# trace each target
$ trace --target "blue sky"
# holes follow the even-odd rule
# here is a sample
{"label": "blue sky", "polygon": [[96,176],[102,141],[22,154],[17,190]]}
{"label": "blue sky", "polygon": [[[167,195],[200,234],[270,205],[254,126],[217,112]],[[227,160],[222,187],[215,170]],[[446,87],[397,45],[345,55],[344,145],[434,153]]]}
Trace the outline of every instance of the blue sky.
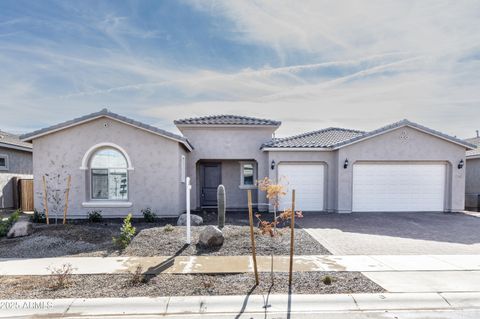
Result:
{"label": "blue sky", "polygon": [[338,126],[368,130],[406,118],[459,137],[470,137],[480,125],[480,1],[412,0],[394,1],[231,1],[14,1],[2,0],[0,7],[0,129],[20,133],[47,126],[104,108],[173,131],[172,121],[177,118],[214,114],[240,114],[278,119],[285,122],[278,134],[285,135],[332,126]]}

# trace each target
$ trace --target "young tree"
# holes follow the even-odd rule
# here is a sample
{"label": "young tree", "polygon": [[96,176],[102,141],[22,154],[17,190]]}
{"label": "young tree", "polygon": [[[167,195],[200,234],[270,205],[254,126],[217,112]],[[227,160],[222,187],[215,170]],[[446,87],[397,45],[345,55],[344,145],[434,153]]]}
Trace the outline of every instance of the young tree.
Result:
{"label": "young tree", "polygon": [[[303,217],[302,211],[293,211],[291,207],[285,209],[278,214],[280,206],[280,199],[287,194],[286,188],[283,184],[274,182],[267,177],[257,183],[261,191],[266,192],[266,196],[269,200],[273,208],[274,216],[273,221],[263,220],[261,214],[257,213],[255,216],[259,221],[259,227],[261,234],[270,236],[272,240],[279,235],[277,228],[289,225],[293,228],[295,226],[291,224],[294,215],[299,218]],[[271,257],[271,274],[272,286],[274,283],[273,258],[273,251]]]}

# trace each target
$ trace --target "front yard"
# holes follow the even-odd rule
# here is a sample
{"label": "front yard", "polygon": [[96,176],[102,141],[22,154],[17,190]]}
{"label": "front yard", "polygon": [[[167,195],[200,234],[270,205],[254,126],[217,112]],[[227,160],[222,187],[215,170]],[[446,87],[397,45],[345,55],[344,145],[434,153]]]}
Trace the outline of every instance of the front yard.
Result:
{"label": "front yard", "polygon": [[[154,277],[150,277],[145,283],[132,284],[132,275],[78,275],[72,276],[71,284],[61,289],[51,288],[52,278],[44,276],[24,276],[18,277],[8,276],[0,277],[0,299],[53,298],[65,298],[74,297],[79,298],[116,297],[155,296],[182,296],[205,295],[235,295],[260,294],[284,294],[289,292],[287,273],[275,273],[275,285],[271,286],[270,273],[260,273],[260,286],[255,286],[254,274],[202,275],[188,275],[160,274]],[[292,293],[299,294],[329,294],[375,292],[384,292],[384,289],[374,283],[360,273],[350,272],[337,273],[315,272],[308,273],[294,273]],[[325,276],[330,276],[334,281],[330,284],[322,283]]]}
{"label": "front yard", "polygon": [[[217,256],[226,255],[251,255],[251,247],[248,226],[226,225],[223,231],[226,240],[220,248],[211,250],[197,245],[199,233],[205,226],[192,227],[192,245],[185,247],[186,228],[181,226],[166,226],[162,223],[156,223],[134,222],[133,224],[137,229],[137,234],[125,250],[120,250],[112,243],[112,237],[119,235],[121,223],[113,221],[98,223],[87,223],[60,225],[53,225],[35,224],[34,233],[30,236],[11,239],[0,238],[0,258],[32,258],[74,256],[94,256],[98,257],[115,256],[136,256],[213,255]],[[290,236],[288,232],[284,235],[274,238],[274,245],[271,238],[257,233],[256,237],[257,251],[258,255],[285,255],[289,255],[289,248]],[[326,249],[302,229],[296,229],[295,250],[296,255],[321,255],[330,254]]]}
{"label": "front yard", "polygon": [[[177,220],[166,220],[148,223],[142,220],[132,221],[138,232],[129,245],[123,250],[114,245],[112,238],[120,234],[121,221],[108,220],[97,223],[77,222],[64,225],[60,224],[56,225],[34,224],[34,233],[29,236],[10,239],[0,238],[0,258],[80,257],[135,256],[145,257],[154,256],[234,256],[251,254],[250,233],[244,219],[229,220],[227,225],[223,228],[224,244],[217,248],[207,248],[196,244],[200,233],[206,226],[192,227],[192,245],[185,245],[186,230],[185,226],[170,226]],[[252,273],[217,274],[170,274],[146,275],[130,273],[130,274],[80,275],[67,274],[67,284],[60,287],[54,285],[58,278],[50,276],[0,276],[0,298],[38,298],[172,296],[205,295],[223,295],[285,293],[289,292],[287,273],[275,273],[275,285],[271,284],[270,273],[260,273],[260,283],[257,287]],[[325,294],[383,292],[382,288],[358,272],[319,272],[294,272],[292,292],[299,294]],[[258,255],[288,255],[290,250],[290,234],[288,228],[281,230],[281,235],[274,238],[263,234],[256,227],[255,236]],[[295,255],[325,255],[331,253],[301,228],[295,228]]]}

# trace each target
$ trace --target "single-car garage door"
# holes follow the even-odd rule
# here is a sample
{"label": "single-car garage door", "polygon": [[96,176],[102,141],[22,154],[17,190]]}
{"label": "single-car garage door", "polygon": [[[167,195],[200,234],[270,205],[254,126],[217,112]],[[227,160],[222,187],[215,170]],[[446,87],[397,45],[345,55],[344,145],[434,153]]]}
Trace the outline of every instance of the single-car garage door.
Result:
{"label": "single-car garage door", "polygon": [[391,164],[387,163],[365,164],[362,163],[353,165],[353,204],[352,211],[357,212],[379,211],[392,212],[402,212],[443,211],[445,198],[446,168],[446,164],[427,164],[421,163]]}
{"label": "single-car garage door", "polygon": [[278,175],[282,183],[288,184],[288,194],[280,198],[280,209],[282,210],[288,207],[291,207],[291,190],[296,189],[296,209],[304,211],[323,211],[324,207],[324,164],[291,164],[283,163],[278,165]]}

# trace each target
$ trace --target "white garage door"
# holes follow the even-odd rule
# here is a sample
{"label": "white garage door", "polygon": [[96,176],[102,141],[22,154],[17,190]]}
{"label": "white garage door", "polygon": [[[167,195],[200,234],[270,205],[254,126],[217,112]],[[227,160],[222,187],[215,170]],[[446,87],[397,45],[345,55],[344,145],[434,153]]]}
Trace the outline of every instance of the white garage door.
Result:
{"label": "white garage door", "polygon": [[353,168],[353,212],[382,211],[389,212],[432,211],[444,211],[444,205],[446,174],[446,165],[442,164],[356,164]]}
{"label": "white garage door", "polygon": [[287,187],[288,191],[287,195],[283,196],[280,201],[280,209],[282,210],[288,207],[291,207],[291,190],[296,189],[296,209],[304,211],[323,211],[324,207],[324,164],[280,164],[278,167],[278,175],[282,183],[288,184]]}

